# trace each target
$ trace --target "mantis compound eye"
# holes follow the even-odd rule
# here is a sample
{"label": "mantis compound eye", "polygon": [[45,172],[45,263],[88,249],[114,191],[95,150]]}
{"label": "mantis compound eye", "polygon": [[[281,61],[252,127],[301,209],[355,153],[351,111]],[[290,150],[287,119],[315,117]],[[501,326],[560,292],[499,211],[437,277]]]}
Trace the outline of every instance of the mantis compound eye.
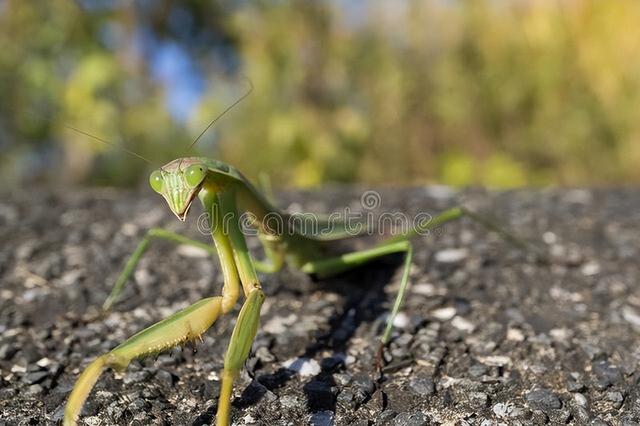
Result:
{"label": "mantis compound eye", "polygon": [[200,164],[195,164],[190,166],[186,169],[184,173],[186,182],[192,188],[197,186],[201,184],[204,179],[206,175],[206,170],[204,166]]}
{"label": "mantis compound eye", "polygon": [[158,193],[161,193],[163,189],[164,183],[164,181],[162,175],[159,170],[155,170],[157,171],[152,172],[149,178],[149,182],[152,189]]}

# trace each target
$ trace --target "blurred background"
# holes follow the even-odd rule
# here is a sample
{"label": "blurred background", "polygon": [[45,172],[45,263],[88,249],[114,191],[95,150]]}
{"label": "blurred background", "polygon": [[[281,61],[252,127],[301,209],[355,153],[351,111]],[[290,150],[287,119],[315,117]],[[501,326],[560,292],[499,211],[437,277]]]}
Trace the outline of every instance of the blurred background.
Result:
{"label": "blurred background", "polygon": [[[314,188],[324,184],[357,182],[373,185],[413,185],[439,183],[457,186],[482,185],[497,188],[556,185],[615,185],[640,183],[640,2],[635,0],[477,1],[434,0],[428,1],[214,1],[0,0],[0,177],[5,189],[21,185],[74,184],[128,186],[145,185],[149,171],[179,156],[190,155],[186,148],[213,118],[249,90],[249,78],[255,90],[203,136],[192,152],[232,163],[252,179],[262,172],[270,174],[274,186]],[[71,125],[112,142],[110,147],[65,128]],[[148,158],[152,166],[117,148],[123,146]]]}

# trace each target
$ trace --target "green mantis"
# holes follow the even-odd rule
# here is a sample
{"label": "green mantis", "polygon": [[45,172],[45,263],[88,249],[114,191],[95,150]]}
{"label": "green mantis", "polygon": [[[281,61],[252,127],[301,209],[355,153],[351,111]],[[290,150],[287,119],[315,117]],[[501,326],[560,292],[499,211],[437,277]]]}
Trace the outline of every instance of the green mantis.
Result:
{"label": "green mantis", "polygon": [[[224,281],[221,295],[205,298],[136,334],[109,352],[95,359],[78,378],[66,405],[64,425],[76,424],[85,400],[104,369],[109,367],[119,370],[125,369],[132,360],[155,354],[173,347],[199,338],[219,317],[232,311],[242,294],[244,300],[226,352],[216,421],[218,425],[228,425],[230,421],[230,409],[233,384],[248,356],[259,325],[260,309],[265,297],[256,271],[270,273],[276,272],[286,264],[322,278],[343,272],[385,255],[396,253],[405,253],[404,269],[400,287],[380,341],[379,353],[391,338],[394,319],[400,309],[407,289],[412,252],[411,238],[450,221],[466,216],[496,230],[515,243],[520,244],[518,240],[461,207],[449,209],[405,233],[386,240],[366,250],[338,254],[332,247],[332,240],[345,237],[342,231],[321,235],[306,235],[283,220],[284,227],[270,227],[268,217],[288,217],[279,211],[234,168],[219,161],[201,157],[188,157],[174,160],[150,174],[150,184],[154,191],[163,196],[171,210],[180,220],[184,221],[193,202],[199,198],[209,222],[213,246],[161,229],[150,230],[130,258],[103,307],[108,310],[117,298],[152,239],[162,239],[203,248],[219,257]],[[267,258],[263,261],[254,260],[248,250],[240,218],[249,213],[249,224],[256,230]]]}

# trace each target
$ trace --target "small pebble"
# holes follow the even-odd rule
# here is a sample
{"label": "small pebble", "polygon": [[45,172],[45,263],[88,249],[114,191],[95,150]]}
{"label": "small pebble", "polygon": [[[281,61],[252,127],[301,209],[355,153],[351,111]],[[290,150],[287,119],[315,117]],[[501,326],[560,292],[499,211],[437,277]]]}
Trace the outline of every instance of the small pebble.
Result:
{"label": "small pebble", "polygon": [[[198,389],[198,393],[205,399],[215,399],[219,397],[220,391],[220,380],[211,380],[209,379],[202,382]],[[252,386],[250,385],[248,388]]]}
{"label": "small pebble", "polygon": [[455,316],[457,312],[455,308],[453,307],[445,307],[443,308],[437,309],[431,312],[432,316],[440,321],[447,321],[451,319]]}
{"label": "small pebble", "polygon": [[548,413],[549,421],[553,424],[567,424],[571,416],[570,410],[566,409],[561,409],[559,410],[553,410]]}
{"label": "small pebble", "polygon": [[599,347],[595,345],[588,343],[583,343],[582,342],[581,347],[583,350],[591,360],[593,360],[602,356],[606,353]]}
{"label": "small pebble", "polygon": [[37,365],[42,368],[46,368],[51,365],[52,365],[53,361],[46,357],[44,357],[37,361]]}
{"label": "small pebble", "polygon": [[312,380],[303,386],[304,391],[307,396],[307,403],[309,407],[317,407],[326,406],[328,401],[333,401],[334,396],[332,390],[332,388],[327,382],[319,380]]}
{"label": "small pebble", "polygon": [[576,372],[573,372],[568,375],[566,382],[567,390],[570,392],[581,392],[585,390],[585,386],[581,379],[580,374]]}
{"label": "small pebble", "polygon": [[409,387],[414,394],[424,397],[432,395],[435,393],[435,386],[433,382],[431,377],[413,377],[409,382]]}
{"label": "small pebble", "polygon": [[487,366],[486,366],[482,364],[475,364],[470,367],[469,367],[468,371],[469,375],[473,377],[478,378],[486,374],[488,370]]}
{"label": "small pebble", "polygon": [[121,404],[120,401],[115,401],[115,402],[109,405],[106,410],[109,419],[117,420],[121,418],[123,415],[125,411],[126,407]]}
{"label": "small pebble", "polygon": [[526,394],[525,398],[528,403],[534,408],[539,409],[546,412],[552,409],[557,409],[561,408],[562,404],[561,400],[551,391],[545,388],[534,388]]}
{"label": "small pebble", "polygon": [[15,354],[17,353],[19,348],[17,346],[9,344],[10,343],[6,343],[0,346],[0,359],[8,361],[12,359]]}
{"label": "small pebble", "polygon": [[640,327],[640,314],[633,308],[629,306],[624,306],[622,309],[622,316],[625,320],[631,324],[636,327]]}
{"label": "small pebble", "polygon": [[321,367],[319,363],[314,359],[304,358],[293,358],[282,363],[281,365],[285,368],[289,370],[293,371],[297,373],[303,377],[308,377],[318,375],[321,371]]}
{"label": "small pebble", "polygon": [[242,422],[245,424],[254,424],[256,423],[256,419],[250,414],[246,414],[242,419]]}
{"label": "small pebble", "polygon": [[558,239],[557,238],[556,234],[555,234],[552,232],[548,231],[543,233],[542,238],[545,243],[550,245],[556,243]]}
{"label": "small pebble", "polygon": [[396,426],[424,426],[428,425],[429,420],[427,416],[423,412],[419,411],[413,412],[406,412],[398,414],[394,419],[393,424]]}
{"label": "small pebble", "polygon": [[428,296],[428,297],[432,296],[436,294],[436,289],[434,285],[429,283],[419,283],[412,286],[411,293],[417,295]]}
{"label": "small pebble", "polygon": [[57,424],[58,422],[62,422],[62,421],[64,417],[64,413],[66,404],[66,400],[58,406],[52,414],[51,416],[51,420]]}
{"label": "small pebble", "polygon": [[507,402],[508,403],[499,402],[501,403],[496,403],[492,408],[493,413],[498,417],[500,418],[504,418],[509,417],[515,406],[514,404]]}
{"label": "small pebble", "polygon": [[414,337],[412,334],[408,333],[403,333],[395,339],[393,343],[399,347],[402,348],[406,348],[412,341]]}
{"label": "small pebble", "polygon": [[267,347],[261,346],[255,351],[254,356],[264,365],[268,364],[275,361],[276,360],[275,356],[271,353]]}
{"label": "small pebble", "polygon": [[368,374],[358,374],[353,377],[351,385],[357,392],[366,397],[370,396],[375,390],[375,383]]}
{"label": "small pebble", "polygon": [[471,322],[468,320],[464,318],[459,316],[455,316],[451,322],[451,325],[455,328],[461,331],[469,333],[473,332],[475,329],[475,325]]}
{"label": "small pebble", "polygon": [[408,316],[403,312],[399,312],[394,319],[393,324],[395,328],[403,329],[407,327],[410,323],[410,320]]}
{"label": "small pebble", "polygon": [[620,408],[622,405],[624,401],[624,397],[622,393],[617,391],[611,391],[606,393],[606,399],[611,402],[613,403],[614,408]]}
{"label": "small pebble", "polygon": [[18,390],[11,388],[3,388],[5,389],[0,389],[0,401],[7,401],[9,400],[18,394]]}
{"label": "small pebble", "polygon": [[[273,402],[277,400],[277,396],[261,383],[257,380],[253,380],[243,393],[243,397],[250,401],[256,401],[261,400],[268,403]],[[219,389],[216,395],[210,395],[206,397],[209,399],[216,399],[219,395]]]}
{"label": "small pebble", "polygon": [[556,341],[561,342],[566,342],[571,336],[571,331],[566,328],[554,328],[549,331],[549,335]]}
{"label": "small pebble", "polygon": [[477,358],[483,363],[489,366],[499,367],[503,367],[510,364],[511,360],[509,356],[499,355],[490,355],[492,356],[480,357]]}
{"label": "small pebble", "polygon": [[586,276],[592,276],[598,274],[600,271],[600,266],[598,262],[594,261],[590,261],[582,265],[581,270],[582,274]]}
{"label": "small pebble", "polygon": [[595,387],[599,390],[603,390],[614,384],[616,384],[622,380],[622,374],[617,366],[613,365],[606,361],[597,361],[592,364],[592,371],[596,377]]}
{"label": "small pebble", "polygon": [[262,326],[262,330],[269,333],[278,335],[288,331],[290,327],[298,321],[298,316],[292,313],[285,317],[279,316],[274,317],[269,320]]}
{"label": "small pebble", "polygon": [[169,372],[165,370],[159,369],[156,373],[155,375],[159,382],[166,386],[170,388],[171,387],[173,386],[173,375]]}
{"label": "small pebble", "polygon": [[44,389],[43,388],[40,384],[33,384],[26,389],[25,395],[32,396],[38,395],[42,393]]}
{"label": "small pebble", "polygon": [[98,416],[89,416],[84,418],[83,419],[84,423],[88,425],[89,426],[99,426],[103,424],[103,420]]}
{"label": "small pebble", "polygon": [[147,269],[137,269],[134,273],[135,280],[140,286],[145,287],[149,287],[157,283],[157,279],[155,275],[151,271]]}
{"label": "small pebble", "polygon": [[488,395],[486,393],[482,392],[471,392],[469,395],[469,400],[473,406],[478,408],[485,407],[487,406],[489,399]]}
{"label": "small pebble", "polygon": [[460,248],[456,249],[447,249],[436,252],[435,256],[435,260],[440,263],[456,263],[461,261],[465,259],[468,255],[468,249],[464,248]]}
{"label": "small pebble", "polygon": [[520,342],[524,341],[525,337],[523,333],[520,329],[516,328],[511,328],[511,327],[507,329],[506,338],[508,340],[519,342]]}
{"label": "small pebble", "polygon": [[146,400],[151,400],[155,399],[159,397],[161,393],[159,389],[156,387],[149,386],[144,388],[141,392],[141,396]]}
{"label": "small pebble", "polygon": [[49,373],[46,371],[38,371],[30,373],[29,373],[22,378],[25,383],[30,385],[39,383],[49,376]]}
{"label": "small pebble", "polygon": [[23,374],[27,372],[27,367],[23,365],[15,364],[11,367],[11,370],[9,370],[13,373],[19,374]]}
{"label": "small pebble", "polygon": [[279,402],[282,407],[287,409],[290,410],[296,408],[300,406],[300,402],[296,396],[294,395],[284,395],[279,398]]}
{"label": "small pebble", "polygon": [[132,425],[133,424],[142,424],[146,425],[151,423],[148,415],[144,412],[138,412],[134,414]]}
{"label": "small pebble", "polygon": [[139,371],[133,372],[126,374],[123,380],[124,385],[136,383],[141,383],[147,380],[151,375],[150,371],[145,370],[141,370]]}
{"label": "small pebble", "polygon": [[327,410],[312,414],[309,420],[309,424],[313,426],[332,426],[334,423],[334,412]]}
{"label": "small pebble", "polygon": [[182,244],[177,247],[176,252],[180,255],[184,257],[191,258],[206,258],[210,256],[209,252],[208,252],[202,248],[183,244]]}
{"label": "small pebble", "polygon": [[337,369],[340,365],[345,365],[346,356],[341,353],[337,353],[330,357],[323,358],[320,363],[322,370],[329,371],[333,371]]}
{"label": "small pebble", "polygon": [[131,412],[136,413],[142,411],[144,411],[147,407],[149,403],[143,399],[142,398],[138,398],[131,402],[128,406],[128,408]]}
{"label": "small pebble", "polygon": [[590,424],[588,423],[591,417],[588,410],[584,407],[580,406],[576,407],[575,406],[574,415],[574,416],[578,424]]}
{"label": "small pebble", "polygon": [[582,407],[586,407],[588,402],[586,398],[583,394],[579,393],[575,393],[574,395],[574,399],[577,405],[581,406]]}
{"label": "small pebble", "polygon": [[345,407],[353,408],[355,405],[354,401],[355,397],[354,393],[350,390],[349,389],[345,389],[339,393],[337,397],[337,401],[343,405],[347,406]]}
{"label": "small pebble", "polygon": [[391,424],[391,420],[397,415],[397,412],[389,408],[387,408],[376,416],[376,424],[382,425],[386,425]]}
{"label": "small pebble", "polygon": [[333,375],[333,377],[335,381],[338,385],[345,386],[347,385],[351,382],[352,376],[346,373],[337,373]]}

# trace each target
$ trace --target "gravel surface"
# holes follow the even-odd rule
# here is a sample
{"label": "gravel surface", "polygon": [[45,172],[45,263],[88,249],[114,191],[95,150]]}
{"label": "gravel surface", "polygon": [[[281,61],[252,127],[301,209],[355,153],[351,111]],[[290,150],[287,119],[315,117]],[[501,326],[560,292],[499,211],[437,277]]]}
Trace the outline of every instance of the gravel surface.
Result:
{"label": "gravel surface", "polygon": [[[475,190],[458,193],[437,187],[382,191],[382,210],[432,213],[460,203],[492,215],[522,237],[534,242],[549,255],[549,263],[540,262],[467,220],[448,224],[416,242],[410,294],[385,357],[385,380],[376,383],[371,374],[376,341],[400,279],[402,256],[392,256],[331,280],[315,281],[296,270],[261,276],[267,297],[252,354],[234,389],[233,416],[234,424],[393,425],[459,424],[474,425],[553,423],[632,425],[640,422],[640,396],[637,388],[640,326],[639,250],[640,246],[640,190],[579,190],[491,192]],[[199,251],[162,242],[153,243],[113,311],[101,318],[98,309],[128,257],[148,227],[161,226],[198,238],[195,208],[186,224],[178,222],[157,195],[106,190],[55,191],[6,194],[0,201],[0,424],[53,424],[61,422],[65,400],[80,371],[89,361],[140,329],[201,298],[218,293],[222,281],[218,266]],[[129,424],[205,425],[214,422],[222,360],[235,315],[221,317],[196,348],[175,349],[154,359],[133,362],[126,373],[104,372],[83,410],[83,422],[90,425]],[[281,193],[281,206],[327,213],[344,205],[360,210],[360,189],[340,188],[315,193]],[[357,240],[352,247],[365,247],[369,241]]]}

